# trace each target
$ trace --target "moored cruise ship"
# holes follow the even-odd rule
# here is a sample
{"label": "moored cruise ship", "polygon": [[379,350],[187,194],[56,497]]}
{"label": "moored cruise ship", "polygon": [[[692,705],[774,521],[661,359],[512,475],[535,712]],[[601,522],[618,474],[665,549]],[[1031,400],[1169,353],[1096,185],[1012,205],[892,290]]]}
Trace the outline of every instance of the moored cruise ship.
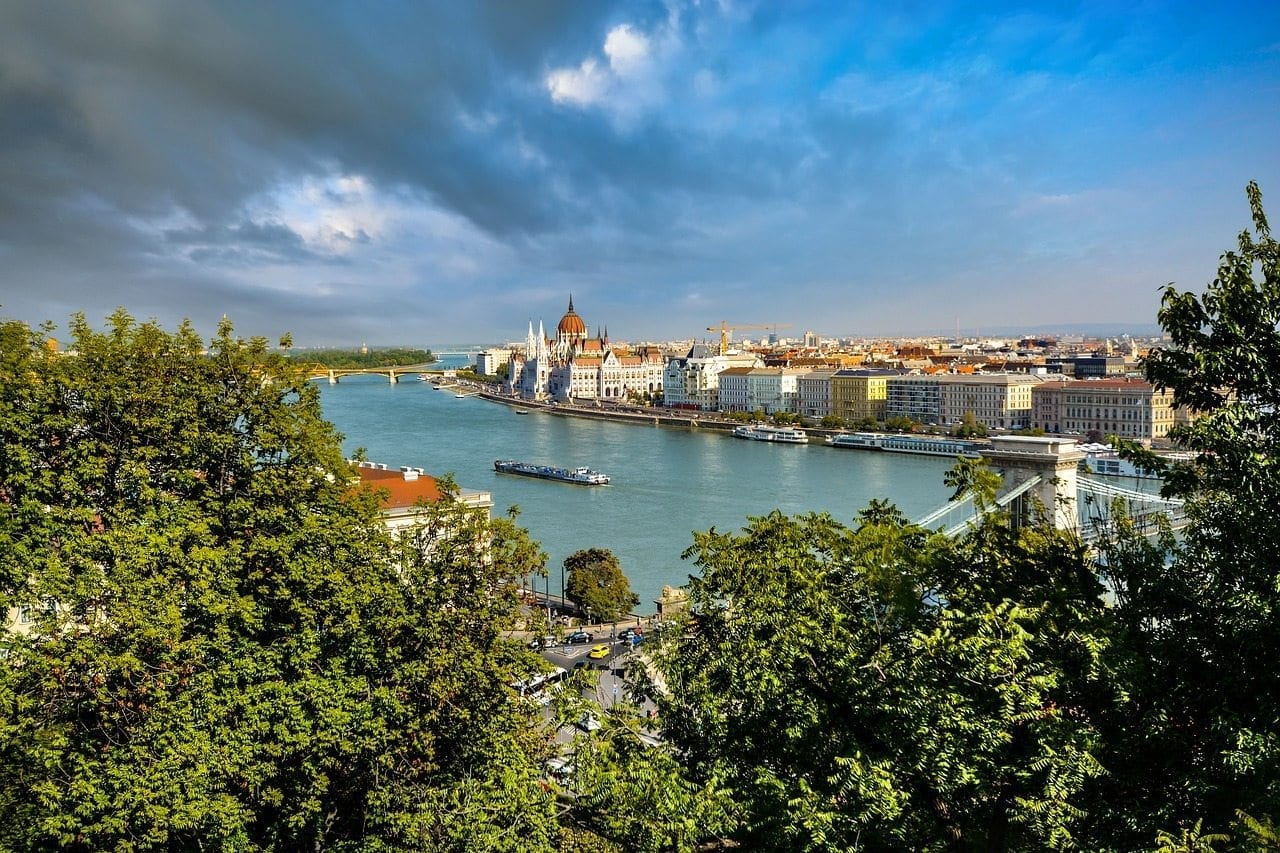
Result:
{"label": "moored cruise ship", "polygon": [[961,456],[974,457],[980,455],[979,449],[983,444],[957,439],[935,438],[910,435],[893,435],[864,432],[848,434],[844,433],[829,437],[825,440],[832,447],[877,450],[939,456]]}
{"label": "moored cruise ship", "polygon": [[752,440],[788,443],[805,443],[809,440],[807,434],[802,430],[791,427],[774,426],[762,424],[739,425],[732,431],[735,437]]}
{"label": "moored cruise ship", "polygon": [[569,469],[509,460],[495,460],[494,467],[497,472],[585,485],[605,485],[610,483],[610,476],[584,467],[577,467]]}

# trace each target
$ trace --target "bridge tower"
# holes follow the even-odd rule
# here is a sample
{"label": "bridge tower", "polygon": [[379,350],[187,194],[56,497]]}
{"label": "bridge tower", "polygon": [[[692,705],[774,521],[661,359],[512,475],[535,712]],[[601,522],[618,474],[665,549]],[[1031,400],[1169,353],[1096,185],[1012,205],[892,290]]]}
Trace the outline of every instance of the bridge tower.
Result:
{"label": "bridge tower", "polygon": [[1077,530],[1079,526],[1077,502],[1078,466],[1085,456],[1075,439],[1048,437],[998,436],[992,438],[992,449],[981,451],[991,470],[1001,475],[1003,482],[1002,492],[1006,493],[1038,477],[1040,481],[1020,497],[1010,508],[1015,525],[1026,520],[1033,504],[1026,499],[1032,495],[1049,514],[1055,527],[1061,530]]}

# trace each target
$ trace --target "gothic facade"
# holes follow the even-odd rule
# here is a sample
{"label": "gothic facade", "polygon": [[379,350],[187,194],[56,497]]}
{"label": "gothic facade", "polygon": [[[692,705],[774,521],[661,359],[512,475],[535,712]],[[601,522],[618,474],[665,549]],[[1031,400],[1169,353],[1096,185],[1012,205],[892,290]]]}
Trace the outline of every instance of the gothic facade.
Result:
{"label": "gothic facade", "polygon": [[557,325],[554,338],[547,338],[541,320],[536,333],[530,321],[524,351],[510,355],[506,391],[528,400],[584,401],[623,401],[634,397],[661,395],[665,359],[656,347],[645,347],[635,351],[610,346],[607,332],[589,337],[586,322],[576,313],[571,296],[567,310]]}

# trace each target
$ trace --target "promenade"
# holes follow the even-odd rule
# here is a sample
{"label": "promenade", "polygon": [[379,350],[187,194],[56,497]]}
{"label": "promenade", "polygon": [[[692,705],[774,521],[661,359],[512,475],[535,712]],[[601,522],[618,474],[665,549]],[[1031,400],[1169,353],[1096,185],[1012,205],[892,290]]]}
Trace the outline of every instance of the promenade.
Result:
{"label": "promenade", "polygon": [[[682,410],[612,404],[592,405],[577,405],[558,402],[544,402],[530,401],[489,390],[481,390],[478,395],[487,400],[516,408],[541,411],[549,414],[645,425],[707,430],[729,433],[736,427],[742,425],[744,421],[716,417],[717,413],[691,410]],[[847,431],[805,426],[804,430],[812,436],[824,437]]]}

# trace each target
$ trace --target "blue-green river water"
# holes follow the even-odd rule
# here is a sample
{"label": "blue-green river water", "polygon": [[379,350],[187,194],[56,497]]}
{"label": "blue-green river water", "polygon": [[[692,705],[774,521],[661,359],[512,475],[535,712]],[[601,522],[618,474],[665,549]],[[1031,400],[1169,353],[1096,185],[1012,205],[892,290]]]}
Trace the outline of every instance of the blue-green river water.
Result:
{"label": "blue-green river water", "polygon": [[[344,378],[340,385],[321,387],[324,414],[343,435],[347,454],[364,447],[369,459],[392,467],[415,465],[434,475],[451,473],[462,488],[492,493],[495,516],[518,504],[520,521],[548,554],[552,594],[558,594],[562,561],[575,550],[604,547],[616,554],[641,602],[639,612],[650,612],[663,584],[682,585],[697,568],[680,558],[697,530],[740,530],[748,518],[779,509],[790,515],[823,510],[846,524],[873,498],[890,498],[908,517],[918,518],[945,502],[949,494],[941,479],[952,463],[948,459],[830,448],[818,442],[808,445],[778,445],[734,439],[729,434],[599,421],[537,413],[519,416],[509,407],[473,397],[463,399],[408,376],[395,386],[380,377]],[[569,467],[583,464],[612,476],[611,486],[587,487],[494,473],[493,461],[500,458]]]}

